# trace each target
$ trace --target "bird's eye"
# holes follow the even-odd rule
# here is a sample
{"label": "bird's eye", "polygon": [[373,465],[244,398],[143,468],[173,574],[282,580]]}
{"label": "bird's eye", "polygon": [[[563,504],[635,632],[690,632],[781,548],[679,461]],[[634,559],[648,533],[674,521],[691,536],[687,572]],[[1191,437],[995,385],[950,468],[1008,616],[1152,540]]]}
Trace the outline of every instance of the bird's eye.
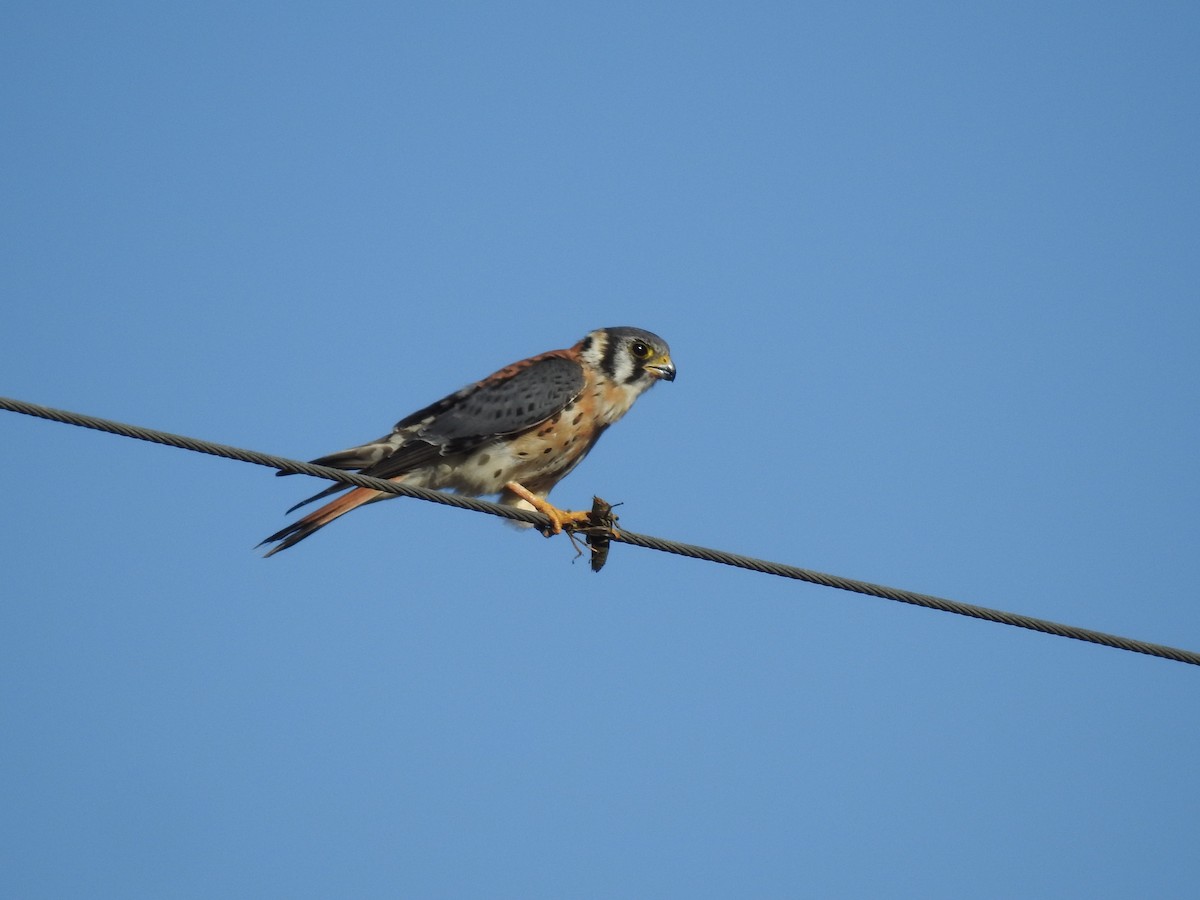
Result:
{"label": "bird's eye", "polygon": [[651,349],[647,344],[641,341],[635,341],[630,346],[631,353],[636,359],[643,360],[649,358],[651,354]]}

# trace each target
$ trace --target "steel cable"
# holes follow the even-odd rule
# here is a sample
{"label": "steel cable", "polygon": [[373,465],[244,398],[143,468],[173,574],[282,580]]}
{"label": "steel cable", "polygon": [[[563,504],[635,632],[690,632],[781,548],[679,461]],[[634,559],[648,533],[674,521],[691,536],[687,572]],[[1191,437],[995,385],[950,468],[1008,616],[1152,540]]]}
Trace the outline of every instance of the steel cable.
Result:
{"label": "steel cable", "polygon": [[[1200,666],[1200,653],[900,589],[865,582],[719,550],[622,530],[611,539],[630,545],[881,598],[1184,663]],[[352,485],[485,513],[535,525],[547,525],[548,519],[539,513],[508,507],[479,499],[420,488],[286,458],[12,399],[0,396],[0,409],[140,440],[249,463],[295,474],[304,474]]]}

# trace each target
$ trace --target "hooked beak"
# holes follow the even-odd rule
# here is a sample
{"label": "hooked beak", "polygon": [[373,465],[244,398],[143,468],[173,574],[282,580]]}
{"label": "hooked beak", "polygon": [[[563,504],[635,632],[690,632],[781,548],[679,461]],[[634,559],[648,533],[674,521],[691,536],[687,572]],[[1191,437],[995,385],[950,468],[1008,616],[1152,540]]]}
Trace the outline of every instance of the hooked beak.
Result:
{"label": "hooked beak", "polygon": [[663,356],[653,362],[645,367],[654,377],[666,381],[674,381],[676,376],[676,370],[675,366],[668,356]]}

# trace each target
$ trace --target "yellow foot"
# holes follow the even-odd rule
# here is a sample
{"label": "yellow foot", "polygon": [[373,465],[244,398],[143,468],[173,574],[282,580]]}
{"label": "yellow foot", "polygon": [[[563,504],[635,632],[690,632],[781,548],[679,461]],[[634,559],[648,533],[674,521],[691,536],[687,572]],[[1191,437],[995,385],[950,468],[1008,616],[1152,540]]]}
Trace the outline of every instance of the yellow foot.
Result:
{"label": "yellow foot", "polygon": [[572,511],[559,509],[544,499],[535,495],[518,482],[513,481],[506,484],[505,489],[528,503],[539,512],[546,516],[550,520],[547,536],[562,533],[564,529],[572,531],[591,522],[591,511]]}
{"label": "yellow foot", "polygon": [[593,508],[588,511],[568,511],[557,508],[544,499],[535,495],[515,480],[504,485],[507,491],[528,503],[551,520],[542,532],[548,537],[565,531],[576,550],[577,559],[583,552],[575,535],[582,534],[585,538],[587,548],[590,552],[592,571],[599,572],[607,561],[612,540],[621,538],[616,526],[617,517],[613,512],[613,506],[597,496],[593,498]]}

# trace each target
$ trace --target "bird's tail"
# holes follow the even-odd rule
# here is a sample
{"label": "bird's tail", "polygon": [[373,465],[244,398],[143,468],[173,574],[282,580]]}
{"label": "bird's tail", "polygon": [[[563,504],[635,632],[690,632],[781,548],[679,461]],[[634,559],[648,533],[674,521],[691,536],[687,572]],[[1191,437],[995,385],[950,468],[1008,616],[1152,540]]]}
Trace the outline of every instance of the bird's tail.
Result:
{"label": "bird's tail", "polygon": [[[301,541],[341,516],[365,504],[393,497],[396,495],[364,488],[356,488],[301,518],[262,541],[258,546],[277,542],[277,545],[264,554],[264,558],[288,548]],[[400,478],[391,479],[399,482]]]}

